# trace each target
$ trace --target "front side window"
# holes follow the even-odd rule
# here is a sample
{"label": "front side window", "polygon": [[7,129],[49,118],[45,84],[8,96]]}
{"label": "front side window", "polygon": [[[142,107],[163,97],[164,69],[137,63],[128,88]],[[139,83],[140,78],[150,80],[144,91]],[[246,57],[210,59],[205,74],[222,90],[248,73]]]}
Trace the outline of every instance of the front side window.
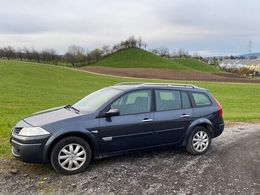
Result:
{"label": "front side window", "polygon": [[157,90],[155,91],[156,97],[156,105],[157,111],[171,110],[176,109],[181,109],[181,96],[180,91],[170,90]]}
{"label": "front side window", "polygon": [[196,106],[207,106],[211,105],[211,102],[208,96],[207,95],[203,93],[199,93],[193,92],[192,95]]}
{"label": "front side window", "polygon": [[120,113],[120,115],[135,114],[149,112],[151,111],[151,91],[149,90],[140,90],[136,91],[130,92],[117,99],[113,104],[112,102],[111,108],[119,109]]}

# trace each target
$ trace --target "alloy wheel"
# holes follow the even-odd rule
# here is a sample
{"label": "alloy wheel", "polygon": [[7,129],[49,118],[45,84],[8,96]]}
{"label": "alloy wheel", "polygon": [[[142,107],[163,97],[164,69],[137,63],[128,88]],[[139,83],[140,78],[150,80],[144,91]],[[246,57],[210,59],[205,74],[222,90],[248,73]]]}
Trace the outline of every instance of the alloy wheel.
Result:
{"label": "alloy wheel", "polygon": [[66,170],[71,171],[73,171],[79,169],[85,162],[87,158],[87,154],[84,148],[79,144],[73,143],[65,146],[61,149],[58,155],[58,161],[61,167]]}
{"label": "alloy wheel", "polygon": [[202,152],[207,149],[207,148],[209,144],[209,137],[205,131],[198,131],[193,137],[192,141],[192,145],[195,151],[196,150],[198,152]]}

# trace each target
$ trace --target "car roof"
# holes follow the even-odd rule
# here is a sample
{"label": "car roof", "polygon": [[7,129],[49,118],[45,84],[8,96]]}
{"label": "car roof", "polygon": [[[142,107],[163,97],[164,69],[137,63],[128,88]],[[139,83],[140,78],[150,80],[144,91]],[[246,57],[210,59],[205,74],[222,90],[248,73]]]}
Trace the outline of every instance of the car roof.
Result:
{"label": "car roof", "polygon": [[194,85],[185,84],[175,83],[147,83],[129,82],[124,82],[122,83],[118,83],[112,86],[114,88],[116,88],[125,91],[130,91],[134,89],[171,89],[192,90],[190,91],[207,91],[207,89],[201,88]]}

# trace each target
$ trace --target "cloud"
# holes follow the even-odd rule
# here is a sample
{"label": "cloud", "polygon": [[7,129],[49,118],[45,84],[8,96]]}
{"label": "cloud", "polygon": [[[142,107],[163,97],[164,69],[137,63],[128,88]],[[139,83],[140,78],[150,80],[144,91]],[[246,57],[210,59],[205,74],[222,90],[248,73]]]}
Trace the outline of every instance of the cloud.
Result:
{"label": "cloud", "polygon": [[0,0],[1,5],[0,10],[0,44],[5,45],[24,46],[38,48],[52,47],[62,53],[67,49],[68,45],[77,44],[90,49],[101,46],[103,44],[112,44],[126,38],[131,35],[142,36],[145,41],[152,47],[168,46],[171,49],[184,48],[191,51],[219,51],[225,53],[227,49],[232,52],[246,52],[248,41],[253,40],[254,50],[259,50],[260,40],[259,12],[260,2],[255,0],[243,1],[245,0],[198,0],[194,1],[182,0],[99,0],[92,1],[88,0],[36,0]]}

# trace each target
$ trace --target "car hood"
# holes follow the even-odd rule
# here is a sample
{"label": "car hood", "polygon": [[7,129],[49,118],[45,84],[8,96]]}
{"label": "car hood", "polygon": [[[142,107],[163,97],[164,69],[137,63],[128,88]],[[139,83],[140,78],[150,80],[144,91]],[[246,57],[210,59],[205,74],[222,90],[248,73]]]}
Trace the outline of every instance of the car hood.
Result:
{"label": "car hood", "polygon": [[27,123],[33,126],[41,126],[55,122],[71,118],[79,116],[79,114],[75,113],[74,110],[69,110],[64,108],[64,106],[60,107],[50,109],[35,113],[31,116],[24,118],[23,120]]}

